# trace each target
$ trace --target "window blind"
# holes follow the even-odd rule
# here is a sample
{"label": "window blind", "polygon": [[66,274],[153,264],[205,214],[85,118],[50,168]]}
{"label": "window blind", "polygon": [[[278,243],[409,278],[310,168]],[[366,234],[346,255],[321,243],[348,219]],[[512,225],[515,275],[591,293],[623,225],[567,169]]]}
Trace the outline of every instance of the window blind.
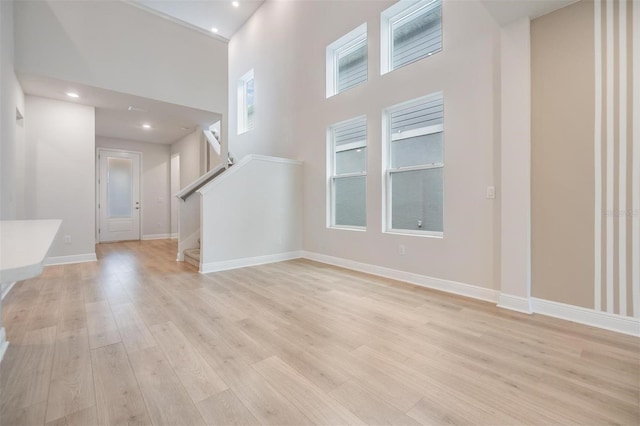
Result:
{"label": "window blind", "polygon": [[358,85],[367,81],[367,40],[364,38],[353,45],[348,46],[344,49],[336,51],[336,64],[337,68],[336,73],[336,92],[338,93]]}
{"label": "window blind", "polygon": [[403,66],[418,60],[442,49],[442,37],[441,0],[435,0],[430,3],[408,15],[399,18],[391,23],[392,39],[392,51],[391,60],[393,69]]}
{"label": "window blind", "polygon": [[397,108],[392,111],[390,115],[391,129],[392,134],[439,124],[443,124],[443,97],[437,98],[420,104]]}
{"label": "window blind", "polygon": [[335,125],[333,128],[334,142],[336,148],[349,144],[361,142],[363,146],[366,145],[366,116],[363,116],[344,123]]}

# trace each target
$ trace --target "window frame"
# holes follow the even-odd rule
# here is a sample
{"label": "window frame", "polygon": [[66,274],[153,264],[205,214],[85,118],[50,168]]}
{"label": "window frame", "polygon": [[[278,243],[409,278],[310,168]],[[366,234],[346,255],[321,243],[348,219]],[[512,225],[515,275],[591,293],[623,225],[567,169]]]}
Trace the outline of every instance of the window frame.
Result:
{"label": "window frame", "polygon": [[[441,11],[445,2],[441,0],[401,0],[381,13],[381,64],[380,74],[383,75],[425,59],[444,50],[444,32],[442,29],[441,38],[442,40],[440,49],[434,51],[421,58],[397,67],[393,67],[393,55],[394,45],[393,40],[394,26],[412,16],[416,18],[430,11],[433,3],[440,2]],[[444,28],[444,18],[442,15],[441,20],[441,24]]]}
{"label": "window frame", "polygon": [[[391,114],[398,110],[426,103],[438,99],[443,99],[443,118],[444,116],[444,100],[443,91],[434,93],[388,107],[383,110],[382,131],[384,146],[382,160],[383,188],[382,201],[384,214],[382,228],[382,233],[406,235],[444,239],[445,217],[444,171],[445,161],[444,117],[443,123],[409,130],[391,135]],[[392,194],[392,174],[443,168],[443,188],[442,209],[443,231],[438,231],[403,229],[392,228],[393,221],[392,210],[393,203]],[[402,167],[392,167],[391,160],[391,148],[394,141],[433,134],[442,132],[443,144],[443,158],[441,163],[434,163]]]}
{"label": "window frame", "polygon": [[[368,125],[367,115],[362,115],[330,125],[327,129],[327,213],[326,217],[327,219],[326,227],[333,229],[359,231],[366,231],[366,191],[366,180],[368,165],[367,157],[365,154],[365,171],[361,172],[341,173],[336,173],[336,153],[356,149],[367,148],[368,136],[368,130],[364,140],[352,142],[336,148],[335,141],[335,128],[364,118],[365,122],[365,130]],[[355,177],[365,177],[365,226],[349,225],[342,225],[336,224],[335,205],[335,184],[337,180],[347,178],[351,178]]]}
{"label": "window frame", "polygon": [[254,94],[253,105],[255,110],[255,82],[254,71],[252,68],[238,80],[237,91],[237,134],[240,135],[248,132],[254,128],[255,123],[253,120],[249,122],[249,114],[247,102],[247,87],[250,81],[253,81],[254,87]]}
{"label": "window frame", "polygon": [[[368,49],[369,47],[367,29],[367,23],[365,22],[353,30],[327,46],[326,51],[326,99],[347,91],[368,82],[369,72],[369,59]],[[339,77],[339,61],[340,57],[352,52],[361,46],[363,42],[367,49],[366,62],[366,80],[356,85],[340,91],[338,87]]]}

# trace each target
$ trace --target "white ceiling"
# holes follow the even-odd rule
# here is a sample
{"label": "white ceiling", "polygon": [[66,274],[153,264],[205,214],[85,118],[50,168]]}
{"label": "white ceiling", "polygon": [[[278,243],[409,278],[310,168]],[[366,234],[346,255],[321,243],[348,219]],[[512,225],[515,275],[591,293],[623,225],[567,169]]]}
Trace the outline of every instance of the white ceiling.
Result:
{"label": "white ceiling", "polygon": [[[211,112],[163,102],[84,85],[46,78],[23,75],[18,75],[21,85],[26,94],[96,107],[96,135],[105,137],[162,144],[170,144],[193,132],[198,125],[206,129],[221,118],[218,114]],[[67,96],[66,92],[74,92],[80,95],[76,100]],[[129,106],[133,106],[145,111],[128,111]],[[141,126],[146,123],[150,124],[152,129],[146,129]]]}
{"label": "white ceiling", "polygon": [[262,4],[265,0],[238,0],[240,7],[234,7],[231,0],[129,0],[129,2],[160,15],[182,22],[203,30],[211,34],[214,27],[218,29],[217,35],[228,40],[248,19]]}
{"label": "white ceiling", "polygon": [[577,0],[482,0],[486,8],[493,17],[499,24],[504,25],[508,24],[524,17],[528,17],[534,19],[576,2]]}

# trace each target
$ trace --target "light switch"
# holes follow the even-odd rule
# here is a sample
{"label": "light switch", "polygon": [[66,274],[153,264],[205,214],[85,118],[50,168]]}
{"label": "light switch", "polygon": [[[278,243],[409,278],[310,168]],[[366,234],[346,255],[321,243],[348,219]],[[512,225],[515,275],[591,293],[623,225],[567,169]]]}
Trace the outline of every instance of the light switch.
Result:
{"label": "light switch", "polygon": [[490,199],[494,199],[495,197],[495,187],[493,186],[488,186],[486,190],[486,198]]}

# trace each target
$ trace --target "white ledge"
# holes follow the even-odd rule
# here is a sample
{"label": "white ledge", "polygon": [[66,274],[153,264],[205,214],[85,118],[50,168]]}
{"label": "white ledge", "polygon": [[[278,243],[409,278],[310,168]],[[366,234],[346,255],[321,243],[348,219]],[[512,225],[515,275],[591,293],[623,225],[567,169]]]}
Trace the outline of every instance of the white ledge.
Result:
{"label": "white ledge", "polygon": [[226,172],[205,185],[197,191],[199,194],[203,195],[210,191],[213,187],[245,167],[248,163],[257,161],[264,162],[280,163],[294,165],[303,165],[302,161],[278,157],[267,156],[255,154],[251,154],[246,156],[239,162],[225,171]]}
{"label": "white ledge", "polygon": [[49,251],[61,225],[62,220],[24,220],[22,221],[0,221],[0,245],[1,249],[0,260],[0,283],[10,283],[30,278],[39,275],[42,271]]}

